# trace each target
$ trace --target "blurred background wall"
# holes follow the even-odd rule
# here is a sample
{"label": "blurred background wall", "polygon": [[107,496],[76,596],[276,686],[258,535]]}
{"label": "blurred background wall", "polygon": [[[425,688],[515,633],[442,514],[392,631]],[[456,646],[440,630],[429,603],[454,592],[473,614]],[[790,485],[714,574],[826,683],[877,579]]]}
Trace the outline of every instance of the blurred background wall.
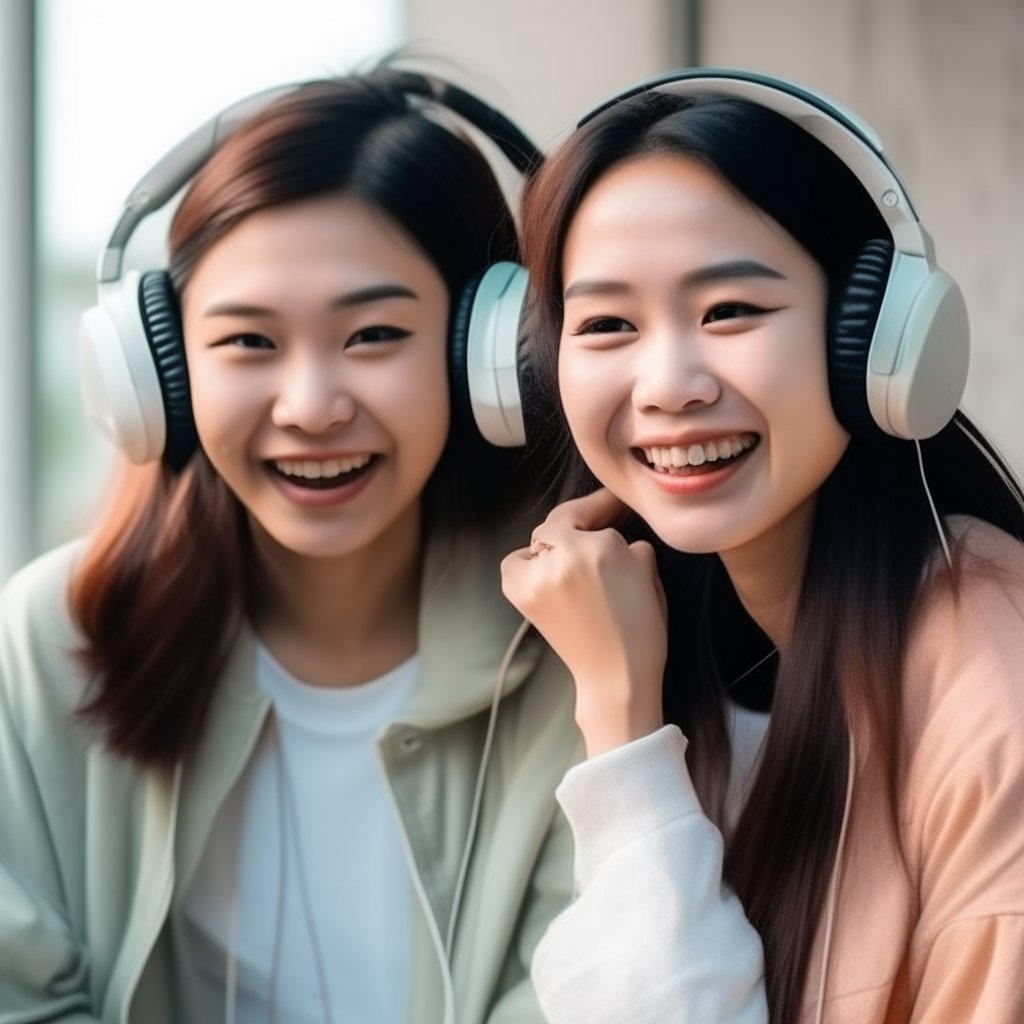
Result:
{"label": "blurred background wall", "polygon": [[[93,300],[93,262],[122,199],[135,181],[178,137],[234,99],[269,84],[355,68],[402,44],[506,108],[544,145],[552,145],[581,112],[628,83],[683,64],[738,65],[780,73],[824,89],[862,114],[878,128],[936,239],[940,260],[964,286],[972,319],[973,357],[965,404],[1021,467],[1024,455],[1024,0],[524,0],[503,4],[481,0],[129,0],[0,0],[0,579],[32,554],[87,529],[107,480],[111,451],[85,422],[77,392],[75,342],[78,313]],[[159,263],[167,217],[151,219],[133,244],[128,262],[139,267]]]}

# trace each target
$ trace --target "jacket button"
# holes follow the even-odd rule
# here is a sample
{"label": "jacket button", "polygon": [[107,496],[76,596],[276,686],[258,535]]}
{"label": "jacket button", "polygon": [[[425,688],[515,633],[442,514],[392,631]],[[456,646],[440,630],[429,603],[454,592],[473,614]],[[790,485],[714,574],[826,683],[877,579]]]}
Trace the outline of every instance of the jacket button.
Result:
{"label": "jacket button", "polygon": [[409,756],[419,751],[422,746],[423,742],[421,735],[415,731],[410,730],[405,732],[399,737],[397,745],[398,753],[403,756]]}

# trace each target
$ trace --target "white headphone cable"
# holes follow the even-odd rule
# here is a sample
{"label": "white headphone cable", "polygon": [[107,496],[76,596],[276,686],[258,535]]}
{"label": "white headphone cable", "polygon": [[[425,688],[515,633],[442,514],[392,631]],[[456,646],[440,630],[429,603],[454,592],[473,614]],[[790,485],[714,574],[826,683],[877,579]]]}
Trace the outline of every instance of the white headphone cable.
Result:
{"label": "white headphone cable", "polygon": [[237,982],[237,944],[239,895],[238,894],[238,872],[236,863],[235,879],[232,890],[229,911],[228,934],[225,971],[225,1003],[224,1016],[225,1024],[235,1024],[236,1014]]}
{"label": "white headphone cable", "polygon": [[921,478],[948,567],[952,570],[953,566],[951,554],[946,535],[927,481],[923,460],[923,456],[920,441],[916,439],[914,441]]}
{"label": "white headphone cable", "polygon": [[532,624],[527,620],[523,620],[510,642],[500,666],[492,699],[487,729],[480,764],[478,770],[467,836],[456,882],[446,935],[445,946],[446,959],[450,965],[453,949],[456,923],[467,876],[481,809],[485,778],[495,731],[499,706],[507,675],[512,659]]}

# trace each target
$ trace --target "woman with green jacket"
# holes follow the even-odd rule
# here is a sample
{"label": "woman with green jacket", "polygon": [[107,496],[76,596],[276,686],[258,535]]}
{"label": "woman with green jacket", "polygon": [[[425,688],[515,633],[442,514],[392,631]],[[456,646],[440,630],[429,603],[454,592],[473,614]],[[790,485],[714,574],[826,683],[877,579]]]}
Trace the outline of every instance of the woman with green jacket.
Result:
{"label": "woman with green jacket", "polygon": [[[190,168],[178,149],[153,174],[195,174],[170,228],[170,270],[120,279],[110,254],[127,240],[116,231],[100,271],[101,306],[84,318],[86,391],[129,456],[151,462],[124,470],[95,535],[33,563],[5,591],[0,630],[0,1022],[321,1021],[540,1021],[527,973],[534,942],[571,893],[571,850],[552,792],[579,749],[567,674],[501,597],[497,566],[529,494],[519,454],[489,447],[476,432],[455,372],[449,327],[466,284],[492,260],[517,254],[515,227],[489,164],[464,135],[439,122],[448,102],[485,122],[525,168],[535,153],[516,129],[463,93],[420,77],[383,69],[367,76],[309,84],[275,99]],[[156,422],[145,392],[118,393],[109,326],[128,334],[133,300],[149,336],[161,401]],[[126,208],[162,201],[152,175]],[[122,343],[131,380],[142,381],[130,339]]]}

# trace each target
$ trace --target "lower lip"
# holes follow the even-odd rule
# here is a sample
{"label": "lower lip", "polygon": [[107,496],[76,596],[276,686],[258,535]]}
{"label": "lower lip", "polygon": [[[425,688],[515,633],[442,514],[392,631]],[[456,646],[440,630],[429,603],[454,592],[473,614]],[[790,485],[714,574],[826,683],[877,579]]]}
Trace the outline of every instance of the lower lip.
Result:
{"label": "lower lip", "polygon": [[704,493],[721,485],[734,477],[746,463],[757,448],[757,445],[724,466],[695,473],[678,474],[659,472],[644,461],[644,465],[658,487],[671,495],[688,496]]}
{"label": "lower lip", "polygon": [[266,473],[281,492],[289,501],[304,508],[313,509],[332,508],[351,502],[368,487],[383,460],[379,455],[372,465],[354,481],[328,489],[314,489],[295,484],[272,469],[265,469]]}

